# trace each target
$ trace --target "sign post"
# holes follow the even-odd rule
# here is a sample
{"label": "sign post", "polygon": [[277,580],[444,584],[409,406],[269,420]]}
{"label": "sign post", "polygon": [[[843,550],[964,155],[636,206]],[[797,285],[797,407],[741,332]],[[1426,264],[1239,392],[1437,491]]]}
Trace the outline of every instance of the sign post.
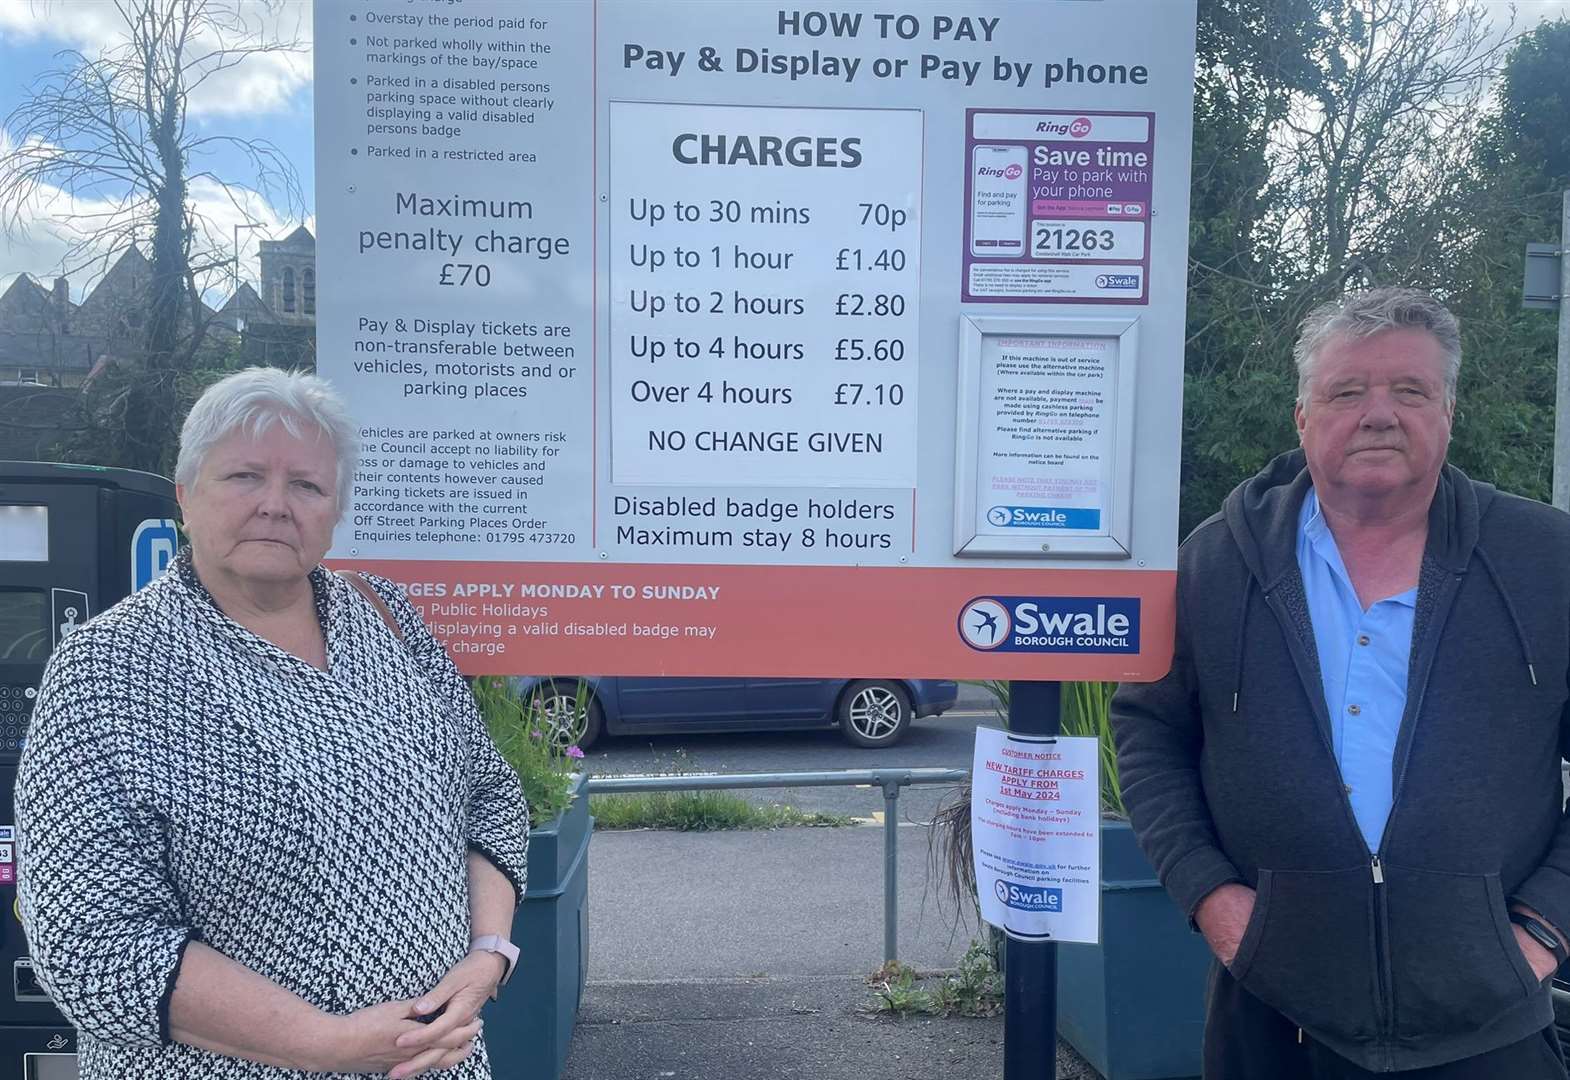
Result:
{"label": "sign post", "polygon": [[1562,510],[1570,511],[1570,257],[1566,257],[1570,249],[1570,188],[1563,193],[1560,239],[1558,244],[1530,243],[1526,246],[1523,283],[1523,308],[1558,311],[1556,414],[1552,498],[1553,504]]}
{"label": "sign post", "polygon": [[[1005,938],[1005,1080],[1056,1080],[1057,944],[1051,939],[1031,941],[1010,935]],[[1017,680],[1010,683],[1009,730],[1022,735],[1055,736],[1061,725],[1061,683]]]}

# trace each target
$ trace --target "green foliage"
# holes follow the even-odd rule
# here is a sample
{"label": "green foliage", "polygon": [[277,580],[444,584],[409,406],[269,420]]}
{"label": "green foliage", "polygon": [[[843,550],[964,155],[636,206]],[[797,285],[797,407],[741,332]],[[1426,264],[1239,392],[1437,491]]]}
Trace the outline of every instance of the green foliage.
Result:
{"label": "green foliage", "polygon": [[788,805],[756,806],[729,792],[721,791],[648,792],[650,793],[597,795],[591,798],[591,811],[598,829],[662,829],[682,831],[705,831],[794,827],[833,827],[849,825],[852,819],[842,815],[801,811]]}
{"label": "green foliage", "polygon": [[481,715],[503,758],[518,774],[529,809],[531,825],[542,825],[563,812],[571,803],[576,762],[583,754],[574,746],[563,746],[548,736],[545,718],[515,695],[505,677],[487,676],[471,679],[471,686]]}
{"label": "green foliage", "polygon": [[1551,242],[1557,237],[1563,188],[1570,185],[1570,32],[1570,21],[1559,19],[1524,34],[1507,59],[1497,86],[1493,111],[1471,153],[1473,177],[1467,202],[1460,212],[1472,227],[1438,264],[1447,302],[1462,322],[1464,356],[1450,459],[1471,475],[1517,493],[1546,501],[1551,495],[1555,389],[1555,321],[1552,313],[1520,308],[1523,248],[1528,241]]}
{"label": "green foliage", "polygon": [[[52,450],[50,460],[139,469],[168,477],[174,476],[180,427],[193,404],[214,383],[246,366],[236,341],[224,351],[209,350],[198,356],[192,370],[151,371],[137,364],[108,364],[84,387],[68,424],[71,430]],[[161,403],[157,410],[142,407],[152,397]]]}
{"label": "green foliage", "polygon": [[[1570,177],[1570,21],[1542,22],[1503,52],[1479,4],[1457,0],[1200,0],[1199,15],[1179,536],[1217,511],[1228,492],[1297,441],[1291,415],[1297,382],[1290,352],[1300,320],[1313,305],[1367,285],[1401,284],[1433,290],[1462,319],[1464,360],[1450,460],[1477,478],[1540,500],[1550,494],[1554,403],[1553,315],[1519,308],[1523,244],[1556,239],[1561,193]],[[1496,74],[1491,110],[1483,90]]]}
{"label": "green foliage", "polygon": [[1547,187],[1570,178],[1570,63],[1570,19],[1562,17],[1555,21],[1542,23],[1519,40],[1504,69],[1497,90],[1497,106],[1481,148],[1480,164],[1486,169],[1523,168],[1534,172]]}
{"label": "green foliage", "polygon": [[1003,980],[993,948],[988,942],[973,939],[955,971],[942,976],[929,988],[915,968],[896,962],[885,966],[868,979],[874,995],[867,1011],[892,1014],[901,1018],[913,1015],[984,1018],[998,1015],[1003,1009]]}

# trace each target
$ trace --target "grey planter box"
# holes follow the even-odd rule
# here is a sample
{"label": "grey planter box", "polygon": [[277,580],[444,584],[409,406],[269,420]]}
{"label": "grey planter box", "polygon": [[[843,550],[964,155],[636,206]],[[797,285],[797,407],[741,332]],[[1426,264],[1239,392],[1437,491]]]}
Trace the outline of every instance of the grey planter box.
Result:
{"label": "grey planter box", "polygon": [[1102,819],[1102,945],[1063,944],[1058,949],[1058,1032],[1108,1080],[1167,1080],[1200,1076],[1207,974],[1212,956],[1202,936],[1189,930],[1186,919],[1159,884],[1152,866],[1139,850],[1127,821]]}
{"label": "grey planter box", "polygon": [[573,804],[554,820],[531,829],[526,893],[513,921],[512,940],[520,950],[519,969],[494,1003],[485,1009],[485,1037],[496,1080],[556,1080],[563,1068],[586,981],[588,953],[588,849],[593,828],[583,776],[578,777]]}

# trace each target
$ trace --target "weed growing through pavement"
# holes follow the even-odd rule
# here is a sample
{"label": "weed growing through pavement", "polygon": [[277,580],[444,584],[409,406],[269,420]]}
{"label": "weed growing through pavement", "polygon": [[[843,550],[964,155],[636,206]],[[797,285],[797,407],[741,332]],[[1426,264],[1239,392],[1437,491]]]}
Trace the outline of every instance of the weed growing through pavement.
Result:
{"label": "weed growing through pavement", "polygon": [[873,989],[873,1000],[864,1007],[867,1013],[890,1014],[903,1018],[912,1015],[985,1018],[999,1015],[1003,1006],[1003,981],[990,946],[986,941],[972,940],[956,970],[941,976],[922,977],[909,965],[893,962],[869,976],[868,983]]}

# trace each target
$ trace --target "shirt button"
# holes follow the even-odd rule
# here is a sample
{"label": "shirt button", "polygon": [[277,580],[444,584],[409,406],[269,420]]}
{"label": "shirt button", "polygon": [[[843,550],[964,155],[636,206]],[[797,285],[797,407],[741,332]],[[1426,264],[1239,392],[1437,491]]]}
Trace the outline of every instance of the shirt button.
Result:
{"label": "shirt button", "polygon": [[1356,704],[1348,705],[1348,713],[1354,716],[1360,715],[1361,711],[1360,706]]}
{"label": "shirt button", "polygon": [[1360,634],[1357,639],[1358,646],[1366,646],[1370,644],[1370,637],[1365,634]]}

